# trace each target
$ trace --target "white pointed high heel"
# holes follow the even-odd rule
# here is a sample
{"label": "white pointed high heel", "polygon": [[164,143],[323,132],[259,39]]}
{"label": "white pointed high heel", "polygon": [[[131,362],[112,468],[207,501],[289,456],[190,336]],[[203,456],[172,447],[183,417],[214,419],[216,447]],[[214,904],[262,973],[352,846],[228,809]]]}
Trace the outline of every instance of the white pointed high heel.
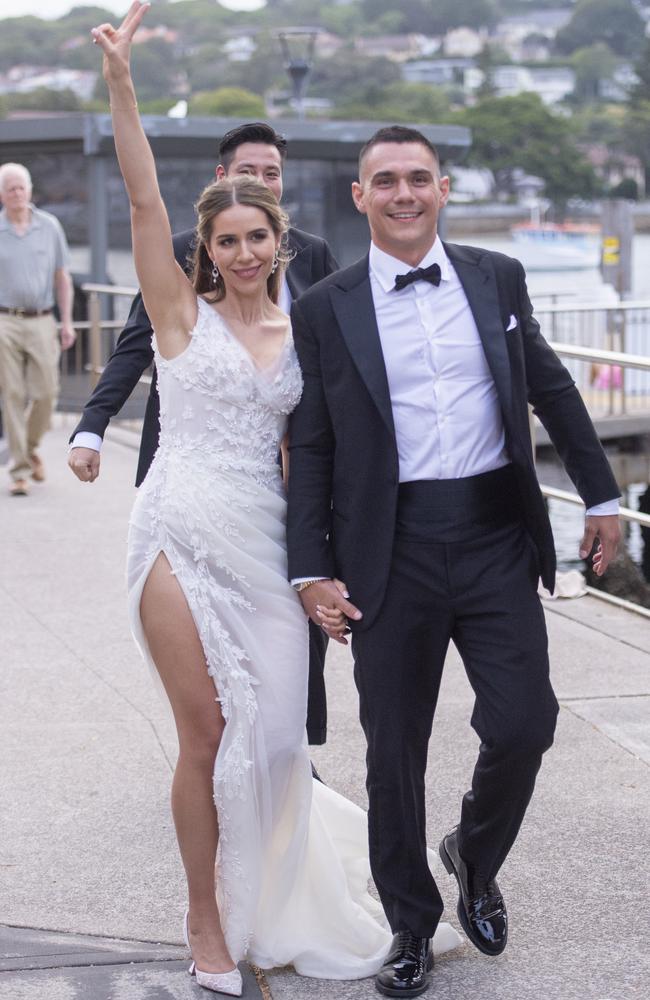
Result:
{"label": "white pointed high heel", "polygon": [[[192,961],[188,971],[191,976],[195,976],[198,984],[203,987],[212,991],[237,997],[241,997],[243,990],[243,983],[241,974],[238,968],[226,973],[215,973],[203,972],[196,967],[196,963]],[[189,941],[189,909],[185,912],[183,929],[185,942],[191,953],[191,947]]]}

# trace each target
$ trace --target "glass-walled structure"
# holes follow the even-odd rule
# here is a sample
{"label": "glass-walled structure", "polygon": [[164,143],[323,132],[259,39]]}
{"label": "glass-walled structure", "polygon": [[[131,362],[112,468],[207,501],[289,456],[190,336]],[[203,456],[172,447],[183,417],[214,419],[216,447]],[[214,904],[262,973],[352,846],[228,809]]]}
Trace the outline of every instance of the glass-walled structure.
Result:
{"label": "glass-walled structure", "polygon": [[[106,257],[108,250],[129,250],[130,232],[128,204],[115,158],[109,115],[72,115],[40,119],[19,119],[0,122],[1,160],[23,162],[33,174],[35,201],[59,218],[72,245],[90,247],[90,278],[101,282],[107,278]],[[285,169],[283,202],[294,226],[325,237],[343,266],[363,255],[368,244],[367,223],[356,211],[351,200],[350,185],[357,175],[356,162],[360,147],[383,122],[319,122],[274,120],[273,126],[289,140],[289,156]],[[161,188],[175,233],[194,226],[194,205],[202,188],[214,178],[220,137],[240,122],[236,119],[194,118],[178,120],[148,115],[143,121],[156,157]],[[461,126],[418,126],[437,147],[444,163],[461,161],[470,146],[470,132]]]}

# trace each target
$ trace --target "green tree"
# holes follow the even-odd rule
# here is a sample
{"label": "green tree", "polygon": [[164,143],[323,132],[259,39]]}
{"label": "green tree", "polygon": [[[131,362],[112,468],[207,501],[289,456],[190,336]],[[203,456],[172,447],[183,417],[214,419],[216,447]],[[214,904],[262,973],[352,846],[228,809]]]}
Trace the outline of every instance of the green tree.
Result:
{"label": "green tree", "polygon": [[[420,32],[428,34],[443,34],[453,28],[465,26],[477,29],[483,27],[493,27],[498,21],[498,11],[496,3],[491,0],[438,0],[434,3],[429,0],[410,0],[400,8],[401,22],[399,30],[409,32]],[[365,19],[366,25],[374,25],[382,15],[395,10],[394,0],[362,0],[361,6]]]}
{"label": "green tree", "polygon": [[[252,58],[248,61],[238,61],[230,62],[222,55],[219,61],[223,76],[220,86],[230,86],[241,87],[258,94],[262,94],[275,85],[283,87],[288,87],[288,79],[280,57],[278,41],[265,31],[256,36],[256,49]],[[193,90],[198,89],[193,85]]]}
{"label": "green tree", "polygon": [[185,0],[181,3],[169,3],[164,0],[156,0],[146,15],[145,24],[151,28],[162,25],[179,32],[185,45],[201,44],[209,41],[218,42],[224,38],[224,29],[232,25],[245,22],[250,15],[229,11],[213,0]]}
{"label": "green tree", "polygon": [[374,120],[389,120],[396,123],[441,122],[449,117],[449,101],[445,92],[426,84],[409,83],[399,81],[382,88],[372,84],[363,89],[358,99],[345,102],[337,106],[332,116],[336,118],[356,118]]}
{"label": "green tree", "polygon": [[195,95],[190,102],[190,113],[198,115],[233,117],[240,117],[244,119],[259,119],[265,116],[265,104],[262,97],[242,88],[228,87],[222,87],[214,91]]}
{"label": "green tree", "polygon": [[56,34],[50,30],[50,22],[31,16],[16,18],[7,18],[2,20],[2,32],[0,38],[0,71],[6,71],[19,64],[56,65],[59,55],[59,48]]}
{"label": "green tree", "polygon": [[600,42],[606,44],[614,54],[625,57],[636,56],[642,47],[645,34],[645,23],[638,13],[633,0],[578,0],[571,19],[565,27],[558,32],[555,42],[559,53],[571,53],[578,49],[587,47]]}
{"label": "green tree", "polygon": [[544,179],[546,195],[557,204],[565,203],[571,197],[591,198],[599,191],[599,182],[591,166],[576,146],[570,120],[550,111],[536,94],[525,93],[514,97],[486,98],[456,116],[454,120],[471,128],[473,141],[467,162],[492,169],[502,187],[510,188],[515,167]]}
{"label": "green tree", "polygon": [[635,70],[638,80],[630,95],[630,103],[634,105],[642,101],[650,101],[650,39],[647,39],[638,59],[635,65]]}
{"label": "green tree", "polygon": [[600,87],[601,81],[611,78],[618,65],[619,60],[605,43],[599,42],[593,45],[577,49],[572,53],[570,61],[575,74],[576,81],[572,99],[576,104],[595,103],[600,100]]}
{"label": "green tree", "polygon": [[485,44],[476,58],[475,63],[477,68],[481,70],[483,74],[483,79],[478,90],[477,96],[480,98],[494,96],[496,92],[494,85],[494,69],[499,61],[495,56],[490,45]]}
{"label": "green tree", "polygon": [[[156,38],[134,47],[131,60],[131,69],[138,99],[144,101],[173,96],[176,92],[178,78],[181,67],[175,60],[172,47],[164,40]],[[107,89],[103,79],[99,76],[95,89],[94,97],[101,100],[107,100]]]}
{"label": "green tree", "polygon": [[224,56],[221,44],[211,41],[197,48],[188,68],[188,76],[192,92],[212,90],[227,83],[227,61]]}
{"label": "green tree", "polygon": [[624,142],[626,150],[632,154],[638,156],[644,166],[646,183],[646,189],[650,189],[650,100],[637,98],[629,108],[626,117],[624,127]]}
{"label": "green tree", "polygon": [[45,112],[58,111],[80,111],[82,107],[80,100],[71,89],[53,90],[45,87],[41,87],[26,93],[11,93],[6,96],[6,103],[9,111],[20,110],[41,111]]}
{"label": "green tree", "polygon": [[353,37],[360,33],[360,29],[364,26],[362,10],[359,3],[349,3],[344,5],[330,6],[321,9],[320,22],[327,31],[345,38]]}
{"label": "green tree", "polygon": [[623,143],[626,151],[639,157],[644,167],[646,190],[650,190],[650,38],[645,43],[635,67],[638,82],[630,94],[623,127]]}
{"label": "green tree", "polygon": [[596,143],[603,144],[612,149],[623,149],[626,109],[623,105],[618,104],[606,105],[599,103],[577,107],[570,118],[575,140],[581,144],[589,144]]}
{"label": "green tree", "polygon": [[316,59],[309,87],[309,95],[328,98],[338,103],[352,102],[358,99],[361,88],[370,86],[380,88],[399,81],[402,78],[397,64],[385,58],[372,58],[359,55],[351,44],[344,47],[328,60]]}
{"label": "green tree", "polygon": [[639,191],[637,181],[633,178],[629,177],[625,177],[616,185],[607,192],[607,196],[611,198],[621,198],[636,201],[639,197]]}

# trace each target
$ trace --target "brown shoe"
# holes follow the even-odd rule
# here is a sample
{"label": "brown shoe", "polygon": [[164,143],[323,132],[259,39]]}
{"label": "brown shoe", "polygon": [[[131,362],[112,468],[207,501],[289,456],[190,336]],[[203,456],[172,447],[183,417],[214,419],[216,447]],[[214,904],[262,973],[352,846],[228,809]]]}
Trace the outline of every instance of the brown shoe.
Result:
{"label": "brown shoe", "polygon": [[46,479],[44,466],[41,458],[36,453],[32,453],[29,457],[32,479],[37,482],[42,482]]}
{"label": "brown shoe", "polygon": [[18,479],[13,481],[9,489],[10,496],[27,496],[29,493],[29,483],[24,479]]}

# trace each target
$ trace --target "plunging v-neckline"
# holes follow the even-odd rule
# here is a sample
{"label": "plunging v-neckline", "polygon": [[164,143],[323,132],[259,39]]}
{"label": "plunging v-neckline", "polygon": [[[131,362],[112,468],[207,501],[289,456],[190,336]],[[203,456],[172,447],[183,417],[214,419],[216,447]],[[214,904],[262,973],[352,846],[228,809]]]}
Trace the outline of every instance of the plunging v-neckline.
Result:
{"label": "plunging v-neckline", "polygon": [[212,306],[206,303],[218,318],[226,335],[233,341],[243,354],[257,373],[262,374],[268,373],[277,367],[286,350],[291,334],[291,327],[289,323],[280,348],[273,360],[267,365],[262,366],[258,363],[253,355],[234,332],[230,328],[221,314]]}

